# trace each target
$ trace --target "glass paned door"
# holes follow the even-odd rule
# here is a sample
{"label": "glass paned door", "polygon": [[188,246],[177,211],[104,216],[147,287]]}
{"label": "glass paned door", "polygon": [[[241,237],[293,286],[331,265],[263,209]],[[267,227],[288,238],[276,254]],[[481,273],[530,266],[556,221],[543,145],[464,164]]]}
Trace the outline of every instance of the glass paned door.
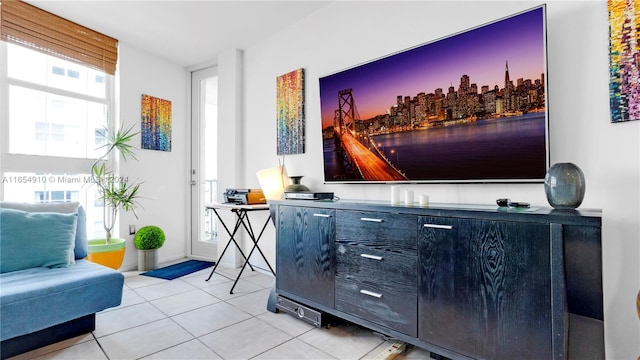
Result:
{"label": "glass paned door", "polygon": [[217,68],[213,67],[192,72],[192,155],[191,164],[192,209],[191,256],[213,260],[217,260],[217,220],[213,211],[205,209],[205,204],[218,201],[217,177],[217,105],[218,83]]}

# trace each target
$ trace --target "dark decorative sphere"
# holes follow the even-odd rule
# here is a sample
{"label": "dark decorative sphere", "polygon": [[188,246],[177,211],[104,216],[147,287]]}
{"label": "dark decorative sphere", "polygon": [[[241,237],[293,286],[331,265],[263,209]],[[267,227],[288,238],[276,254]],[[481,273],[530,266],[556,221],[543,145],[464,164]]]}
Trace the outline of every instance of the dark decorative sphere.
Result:
{"label": "dark decorative sphere", "polygon": [[585,180],[584,175],[579,167],[572,163],[556,163],[547,172],[544,181],[544,186],[547,199],[550,205],[557,209],[574,209],[580,206],[583,200],[585,193]]}

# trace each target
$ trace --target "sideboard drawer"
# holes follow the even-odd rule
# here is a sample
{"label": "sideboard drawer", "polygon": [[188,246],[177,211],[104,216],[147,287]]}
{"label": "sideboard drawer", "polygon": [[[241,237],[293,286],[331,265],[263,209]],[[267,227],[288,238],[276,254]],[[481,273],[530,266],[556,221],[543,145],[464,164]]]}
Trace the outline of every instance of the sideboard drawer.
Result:
{"label": "sideboard drawer", "polygon": [[414,254],[417,250],[417,241],[418,221],[417,216],[378,212],[356,211],[344,210],[342,211],[336,211],[336,241],[346,243],[356,243],[360,245],[388,251],[408,251]]}
{"label": "sideboard drawer", "polygon": [[337,244],[336,258],[335,308],[339,310],[395,330],[411,336],[417,336],[417,253],[410,256],[383,251],[342,244]]}

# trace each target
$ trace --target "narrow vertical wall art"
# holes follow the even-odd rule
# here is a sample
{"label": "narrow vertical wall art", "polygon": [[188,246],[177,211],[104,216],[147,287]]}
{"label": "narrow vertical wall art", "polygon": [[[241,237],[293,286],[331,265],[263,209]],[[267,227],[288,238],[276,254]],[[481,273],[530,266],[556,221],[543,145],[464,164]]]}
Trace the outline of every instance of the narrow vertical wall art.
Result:
{"label": "narrow vertical wall art", "polygon": [[633,120],[640,120],[640,0],[608,0],[609,24],[609,44],[610,102],[611,122],[621,122]]}
{"label": "narrow vertical wall art", "polygon": [[304,137],[305,128],[304,111],[304,70],[301,68],[277,77],[276,91],[277,91],[277,155],[300,154],[304,153],[305,138]]}
{"label": "narrow vertical wall art", "polygon": [[172,129],[171,108],[171,101],[161,99],[148,95],[142,95],[141,118],[141,139],[142,137],[141,149],[147,149],[171,152],[171,133]]}

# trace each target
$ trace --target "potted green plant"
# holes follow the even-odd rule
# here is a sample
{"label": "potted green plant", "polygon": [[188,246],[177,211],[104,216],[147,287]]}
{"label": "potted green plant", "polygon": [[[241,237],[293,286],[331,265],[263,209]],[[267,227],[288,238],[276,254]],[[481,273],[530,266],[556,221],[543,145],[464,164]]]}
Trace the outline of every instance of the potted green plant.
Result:
{"label": "potted green plant", "polygon": [[149,226],[145,226],[139,229],[134,238],[134,244],[138,252],[138,270],[143,271],[156,269],[158,266],[157,250],[164,244],[165,238],[165,233],[159,226],[150,225]]}
{"label": "potted green plant", "polygon": [[99,148],[106,148],[105,153],[92,164],[91,169],[92,182],[96,185],[99,199],[103,205],[103,224],[106,235],[104,239],[89,240],[88,260],[116,269],[120,267],[124,258],[126,239],[112,238],[112,231],[117,219],[119,210],[132,211],[137,218],[135,211],[138,206],[139,191],[140,183],[129,183],[126,178],[118,176],[108,164],[110,157],[121,156],[124,161],[130,158],[136,159],[130,140],[138,133],[133,131],[133,126],[126,128],[121,127],[117,129],[105,128],[105,144]]}

